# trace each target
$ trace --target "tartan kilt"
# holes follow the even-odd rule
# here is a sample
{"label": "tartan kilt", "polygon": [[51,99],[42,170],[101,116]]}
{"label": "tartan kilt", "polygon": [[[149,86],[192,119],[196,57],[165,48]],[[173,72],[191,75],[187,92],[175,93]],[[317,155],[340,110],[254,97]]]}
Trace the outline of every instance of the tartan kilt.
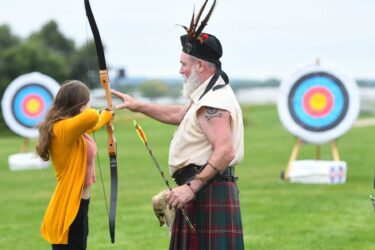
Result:
{"label": "tartan kilt", "polygon": [[242,223],[239,200],[239,193],[236,182],[222,181],[214,181],[206,186],[197,193],[195,199],[184,205],[185,211],[196,230],[196,233],[190,231],[188,226],[183,217],[180,209],[176,210],[176,215],[172,230],[169,250],[239,250],[244,249]]}

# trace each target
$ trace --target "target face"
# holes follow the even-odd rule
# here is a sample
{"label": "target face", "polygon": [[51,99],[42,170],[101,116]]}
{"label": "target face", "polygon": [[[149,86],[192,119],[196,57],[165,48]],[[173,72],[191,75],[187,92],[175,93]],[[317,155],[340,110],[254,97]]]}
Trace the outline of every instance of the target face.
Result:
{"label": "target face", "polygon": [[38,136],[38,131],[37,126],[44,118],[49,108],[52,104],[55,96],[60,87],[58,83],[48,76],[35,72],[20,76],[10,83],[4,94],[2,101],[2,111],[6,122],[10,129],[21,136],[29,138],[34,138]]}
{"label": "target face", "polygon": [[282,82],[280,86],[280,93],[278,101],[278,110],[280,119],[285,127],[293,134],[307,142],[315,144],[322,144],[335,139],[350,129],[357,117],[359,112],[359,96],[357,86],[353,79],[335,69],[316,65],[303,68]]}

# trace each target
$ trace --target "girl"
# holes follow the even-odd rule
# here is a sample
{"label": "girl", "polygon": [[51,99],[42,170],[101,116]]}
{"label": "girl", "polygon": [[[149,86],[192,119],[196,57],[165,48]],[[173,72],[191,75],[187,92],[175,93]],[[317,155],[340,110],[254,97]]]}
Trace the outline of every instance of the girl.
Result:
{"label": "girl", "polygon": [[55,190],[45,213],[41,228],[42,237],[51,244],[53,250],[68,249],[86,249],[88,232],[88,211],[90,196],[90,188],[92,184],[96,182],[95,169],[96,144],[93,140],[87,133],[95,131],[109,122],[112,118],[112,112],[104,111],[99,115],[98,111],[90,108],[90,92],[87,86],[81,82],[76,80],[72,80],[64,83],[58,92],[50,109],[45,119],[41,124],[39,129],[40,135],[38,143],[36,147],[37,154],[46,161],[51,159],[54,167],[57,184]]}

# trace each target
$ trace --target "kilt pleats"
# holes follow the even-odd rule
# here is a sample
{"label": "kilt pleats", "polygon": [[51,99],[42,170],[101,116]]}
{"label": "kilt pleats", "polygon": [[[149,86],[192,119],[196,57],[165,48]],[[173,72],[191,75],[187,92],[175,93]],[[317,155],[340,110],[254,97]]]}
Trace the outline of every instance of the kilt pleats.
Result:
{"label": "kilt pleats", "polygon": [[169,249],[174,250],[240,250],[244,248],[242,222],[240,208],[239,197],[239,193],[236,182],[220,181],[214,181],[198,192],[195,198],[184,206],[185,211],[195,228],[197,233],[191,232],[181,213],[181,210],[177,210],[172,232]]}

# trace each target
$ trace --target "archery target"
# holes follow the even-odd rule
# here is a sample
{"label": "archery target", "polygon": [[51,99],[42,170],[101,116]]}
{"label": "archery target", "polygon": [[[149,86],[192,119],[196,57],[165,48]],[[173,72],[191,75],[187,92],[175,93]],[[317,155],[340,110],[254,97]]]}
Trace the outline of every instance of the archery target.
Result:
{"label": "archery target", "polygon": [[280,119],[282,123],[291,133],[305,141],[314,144],[322,144],[334,140],[349,130],[357,118],[359,111],[359,95],[358,88],[355,82],[352,78],[336,69],[325,66],[317,65],[311,65],[301,69],[283,81],[280,86],[279,95],[277,106]]}
{"label": "archery target", "polygon": [[57,93],[60,87],[56,81],[50,77],[37,72],[22,75],[13,80],[5,91],[2,100],[2,112],[6,123],[12,131],[26,138],[34,138],[38,136],[38,131],[37,126],[44,118],[53,102],[54,97]]}

